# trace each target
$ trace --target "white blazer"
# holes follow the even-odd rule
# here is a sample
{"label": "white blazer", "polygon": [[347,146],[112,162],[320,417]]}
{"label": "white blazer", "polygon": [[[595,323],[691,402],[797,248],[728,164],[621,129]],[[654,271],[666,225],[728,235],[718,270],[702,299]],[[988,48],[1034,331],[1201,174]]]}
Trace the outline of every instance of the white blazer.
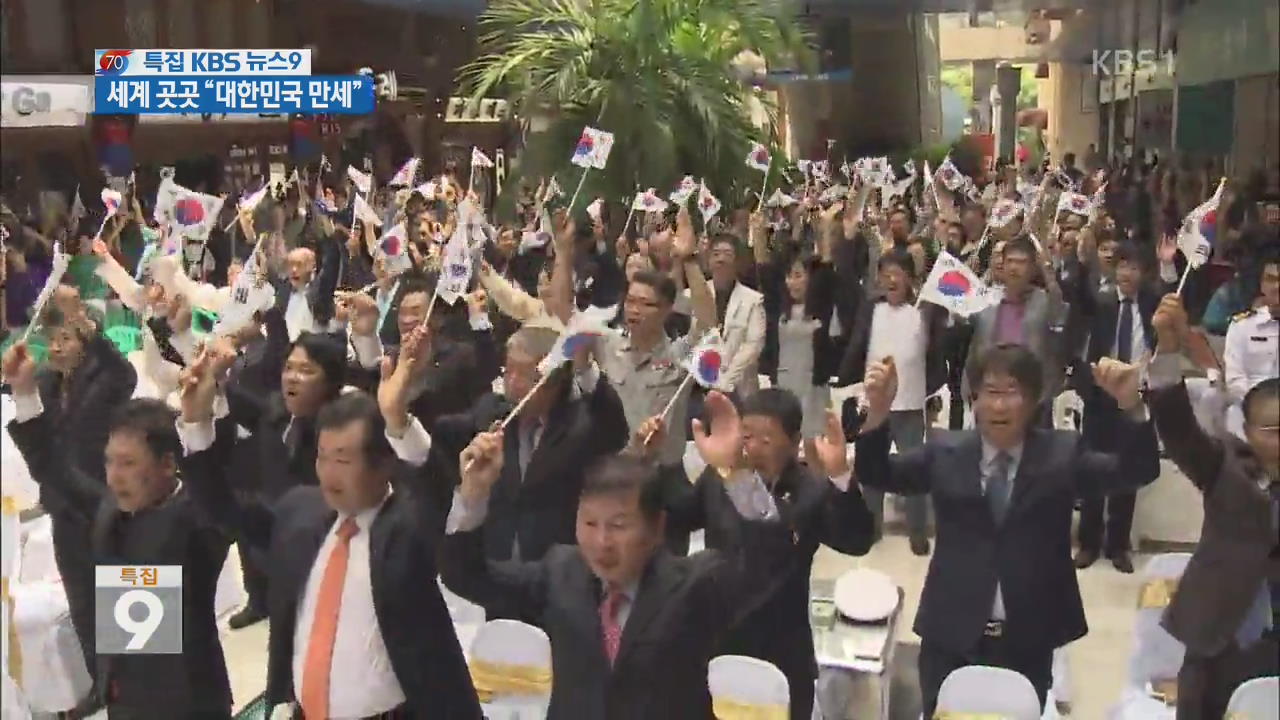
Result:
{"label": "white blazer", "polygon": [[[723,345],[727,361],[717,387],[724,392],[737,391],[740,397],[744,397],[758,391],[758,362],[765,343],[766,319],[762,293],[737,282],[729,300],[721,333]],[[711,291],[714,299],[715,289],[711,284]]]}

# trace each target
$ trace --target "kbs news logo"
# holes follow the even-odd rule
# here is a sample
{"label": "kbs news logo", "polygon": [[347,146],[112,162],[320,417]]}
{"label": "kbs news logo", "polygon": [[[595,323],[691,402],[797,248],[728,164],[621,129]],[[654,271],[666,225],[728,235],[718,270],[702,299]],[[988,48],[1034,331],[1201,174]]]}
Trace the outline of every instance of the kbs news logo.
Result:
{"label": "kbs news logo", "polygon": [[129,58],[134,50],[109,50],[102,53],[98,61],[98,66],[95,70],[95,76],[114,76],[123,75],[129,66]]}
{"label": "kbs news logo", "polygon": [[1091,67],[1094,75],[1104,77],[1129,75],[1135,72],[1159,72],[1163,70],[1172,77],[1175,69],[1175,57],[1172,49],[1159,53],[1153,49],[1134,51],[1126,49],[1116,50],[1096,50],[1092,51]]}

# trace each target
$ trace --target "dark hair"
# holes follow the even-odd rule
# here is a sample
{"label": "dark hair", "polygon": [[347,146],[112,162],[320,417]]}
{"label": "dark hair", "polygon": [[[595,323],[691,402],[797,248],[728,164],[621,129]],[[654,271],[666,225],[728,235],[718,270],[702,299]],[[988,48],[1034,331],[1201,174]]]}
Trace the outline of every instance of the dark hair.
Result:
{"label": "dark hair", "polygon": [[961,211],[961,214],[972,212],[976,212],[985,219],[987,212],[985,206],[980,203],[970,203],[965,205]]}
{"label": "dark hair", "polygon": [[1242,405],[1246,422],[1248,422],[1256,405],[1268,399],[1280,399],[1280,377],[1272,377],[1263,380],[1246,392]]}
{"label": "dark hair", "polygon": [[961,244],[968,242],[968,233],[963,223],[956,221],[947,222],[947,229],[953,228],[957,229],[960,233]]}
{"label": "dark hair", "polygon": [[799,401],[792,392],[779,388],[767,388],[754,393],[743,401],[740,412],[742,418],[753,415],[766,417],[776,420],[788,437],[794,440],[800,438],[803,416],[803,410]]}
{"label": "dark hair", "polygon": [[1034,404],[1038,404],[1043,393],[1043,378],[1040,360],[1025,346],[1003,342],[978,355],[975,362],[968,367],[968,377],[972,394],[976,396],[978,390],[988,376],[997,373],[1011,376],[1023,392]]}
{"label": "dark hair", "polygon": [[726,233],[719,233],[712,237],[708,245],[708,252],[714,250],[717,246],[724,245],[728,245],[737,255],[738,249],[738,240],[734,235]]}
{"label": "dark hair", "polygon": [[1076,161],[1076,156],[1074,152],[1066,152],[1063,157],[1063,161],[1064,165],[1074,165]]}
{"label": "dark hair", "polygon": [[660,299],[668,306],[674,304],[676,296],[676,285],[669,275],[664,274],[654,271],[639,271],[632,276],[631,284],[639,283],[644,284],[652,288]]}
{"label": "dark hair", "polygon": [[1037,262],[1039,254],[1035,244],[1028,235],[1023,234],[1015,237],[1007,242],[1002,251],[1006,258],[1011,252],[1025,254],[1033,264]]}
{"label": "dark hair", "polygon": [[886,217],[887,219],[891,219],[894,214],[901,214],[905,215],[908,226],[914,225],[914,214],[909,206],[901,204],[897,204],[891,209]]}
{"label": "dark hair", "polygon": [[312,362],[319,366],[328,386],[330,396],[336,396],[345,383],[345,373],[347,361],[346,347],[333,336],[325,333],[314,333],[305,331],[290,345],[289,354],[300,347]]}
{"label": "dark hair", "polygon": [[175,461],[182,456],[182,447],[175,423],[178,414],[161,400],[145,398],[137,398],[128,401],[114,410],[111,415],[108,430],[109,434],[128,433],[141,435],[144,442],[157,459],[162,459],[167,455],[172,455]]}
{"label": "dark hair", "polygon": [[340,395],[322,407],[315,420],[316,435],[325,430],[336,430],[347,427],[353,423],[360,422],[364,424],[366,434],[362,448],[366,465],[377,466],[392,460],[395,456],[386,435],[385,421],[376,401],[363,391],[353,391]]}
{"label": "dark hair", "polygon": [[1142,257],[1141,252],[1133,242],[1127,240],[1119,243],[1113,256],[1113,262],[1117,265],[1122,262],[1126,262],[1141,267],[1142,265]]}
{"label": "dark hair", "polygon": [[877,269],[882,270],[891,266],[901,268],[906,274],[908,279],[914,281],[915,277],[915,258],[905,248],[894,248],[882,255],[877,262]]}
{"label": "dark hair", "polygon": [[662,488],[657,467],[652,463],[632,455],[621,454],[603,457],[588,467],[579,498],[632,493],[638,493],[641,513],[646,520],[652,523],[660,518],[664,508]]}

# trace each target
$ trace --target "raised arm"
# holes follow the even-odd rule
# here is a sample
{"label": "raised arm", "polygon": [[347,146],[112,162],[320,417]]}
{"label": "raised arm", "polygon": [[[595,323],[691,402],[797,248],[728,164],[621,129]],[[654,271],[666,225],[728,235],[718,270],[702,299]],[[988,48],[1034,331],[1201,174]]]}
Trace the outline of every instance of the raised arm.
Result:
{"label": "raised arm", "polygon": [[58,435],[54,420],[46,413],[37,388],[35,362],[25,342],[18,342],[5,351],[1,365],[4,379],[12,389],[15,408],[15,419],[8,424],[8,431],[27,464],[32,479],[43,487],[54,488],[86,523],[92,522],[100,503],[109,493],[106,485],[82,472],[56,440]]}
{"label": "raised arm", "polygon": [[546,312],[545,304],[497,273],[493,269],[487,262],[482,262],[478,274],[480,283],[502,313],[522,324],[537,316]]}
{"label": "raised arm", "polygon": [[692,317],[699,332],[717,326],[716,304],[709,285],[697,261],[697,242],[687,207],[682,207],[677,215],[675,236],[672,253],[678,266],[683,268],[685,281],[689,290]]}
{"label": "raised arm", "polygon": [[269,548],[274,520],[271,510],[260,502],[237,496],[228,485],[225,469],[230,464],[230,453],[236,437],[236,422],[229,417],[216,418],[215,407],[218,381],[234,361],[235,355],[223,344],[209,346],[184,373],[180,382],[181,414],[177,422],[177,428],[184,450],[180,465],[184,486],[199,509],[217,527],[232,538],[261,550]]}
{"label": "raised arm", "polygon": [[513,604],[531,616],[540,616],[549,591],[545,562],[488,561],[484,553],[483,525],[486,518],[490,492],[501,472],[503,463],[503,433],[499,430],[478,435],[459,456],[459,464],[462,469],[462,485],[455,491],[440,554],[440,572],[445,583],[452,591],[476,604],[490,606],[500,601],[506,604]]}
{"label": "raised arm", "polygon": [[1158,339],[1156,356],[1149,365],[1149,408],[1165,449],[1170,458],[1194,485],[1206,493],[1212,491],[1220,471],[1225,454],[1224,442],[1209,435],[1196,420],[1181,372],[1181,355],[1189,332],[1186,312],[1178,294],[1165,295],[1153,317],[1152,324]]}
{"label": "raised arm", "polygon": [[1082,495],[1101,494],[1135,489],[1151,482],[1159,475],[1159,456],[1154,427],[1149,420],[1140,395],[1141,367],[1103,357],[1092,369],[1094,383],[1115,400],[1123,416],[1116,428],[1120,434],[1118,453],[1107,454],[1086,450],[1081,442],[1078,446],[1075,468],[1078,492]]}
{"label": "raised arm", "polygon": [[560,319],[562,323],[567,323],[574,310],[574,263],[576,224],[564,211],[558,211],[555,216],[553,269],[551,276],[549,296],[546,302],[546,309],[549,314]]}
{"label": "raised arm", "polygon": [[869,364],[864,382],[869,408],[855,443],[855,459],[854,476],[861,485],[905,495],[924,494],[931,491],[931,443],[889,456],[891,441],[887,421],[897,388],[896,368],[891,357],[883,361]]}

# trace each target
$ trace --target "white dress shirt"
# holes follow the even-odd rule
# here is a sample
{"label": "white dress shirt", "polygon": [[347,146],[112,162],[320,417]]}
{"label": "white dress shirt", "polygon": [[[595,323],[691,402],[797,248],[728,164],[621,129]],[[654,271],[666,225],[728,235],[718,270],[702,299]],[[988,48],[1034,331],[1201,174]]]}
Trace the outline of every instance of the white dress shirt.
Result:
{"label": "white dress shirt", "polygon": [[[1131,363],[1136,363],[1148,349],[1138,300],[1136,296],[1130,299],[1131,327],[1131,356],[1127,361]],[[1124,302],[1126,298],[1118,295],[1118,302],[1116,326],[1116,332],[1111,349],[1111,357],[1118,357],[1121,319],[1119,313],[1124,310]]]}
{"label": "white dress shirt", "polygon": [[295,341],[304,332],[316,332],[316,322],[306,297],[306,287],[300,290],[291,288],[284,316],[290,342]]}
{"label": "white dress shirt", "polygon": [[[980,464],[980,474],[982,490],[985,496],[990,475],[995,471],[995,463],[997,455],[1002,451],[990,444],[984,439],[982,443],[982,456]],[[1009,458],[1007,470],[1010,498],[1010,504],[1014,491],[1014,483],[1023,450],[1022,444],[1004,452]],[[997,579],[990,620],[1006,620],[1006,612],[1000,583]]]}
{"label": "white dress shirt", "polygon": [[[369,543],[373,521],[385,502],[385,497],[383,502],[354,516],[359,531],[349,540],[349,556],[343,587],[330,673],[329,717],[334,720],[354,720],[394,709],[405,702],[406,697],[393,670],[376,614],[371,579]],[[306,659],[321,583],[329,560],[338,542],[337,529],[346,518],[341,515],[334,522],[318,552],[305,585],[298,611],[293,643],[292,670],[296,697],[300,697]]]}
{"label": "white dress shirt", "polygon": [[926,358],[929,339],[928,330],[919,311],[914,305],[907,303],[895,306],[886,301],[875,303],[866,360],[867,364],[882,361],[887,357],[893,357],[898,377],[898,389],[891,406],[892,411],[924,409],[926,395]]}
{"label": "white dress shirt", "polygon": [[1247,316],[1232,321],[1228,328],[1224,349],[1224,378],[1231,405],[1228,411],[1228,430],[1243,440],[1243,420],[1242,401],[1247,392],[1260,382],[1268,378],[1280,376],[1280,318],[1273,318],[1268,308],[1259,308]]}

